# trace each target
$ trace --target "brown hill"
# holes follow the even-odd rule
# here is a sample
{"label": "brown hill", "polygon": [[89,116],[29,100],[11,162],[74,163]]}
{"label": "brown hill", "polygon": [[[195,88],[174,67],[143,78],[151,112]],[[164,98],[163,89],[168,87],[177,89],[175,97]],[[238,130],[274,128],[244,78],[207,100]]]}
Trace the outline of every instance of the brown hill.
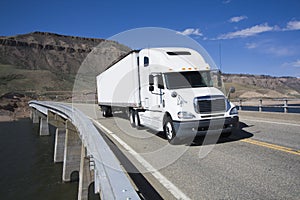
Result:
{"label": "brown hill", "polygon": [[28,34],[5,37],[0,37],[0,63],[18,66],[21,66],[25,69],[37,70],[38,69],[44,69],[52,71],[57,71],[65,73],[76,73],[79,66],[88,53],[91,52],[92,48],[105,40],[101,39],[85,38],[60,35],[51,33],[39,32],[34,32]]}
{"label": "brown hill", "polygon": [[11,91],[27,91],[72,90],[74,80],[80,66],[89,53],[95,52],[95,47],[102,43],[101,48],[102,55],[109,58],[105,60],[108,64],[121,55],[131,50],[125,46],[113,41],[109,41],[102,39],[76,37],[44,32],[34,32],[28,34],[3,37],[5,36],[0,37],[0,94]]}
{"label": "brown hill", "polygon": [[[104,70],[105,66],[107,66],[117,58],[130,50],[129,48],[116,42],[102,39],[75,37],[43,32],[34,32],[28,34],[4,37],[0,37],[0,95],[4,93],[13,91],[22,92],[35,91],[43,94],[55,91],[72,91],[73,85],[76,75],[76,87],[79,92],[83,88],[89,91],[95,91],[95,76]],[[236,86],[236,93],[230,97],[235,98],[292,98],[296,97],[300,98],[300,79],[293,77],[274,77],[262,75],[228,74],[222,76],[227,87],[232,86]],[[83,65],[84,69],[79,67]]]}
{"label": "brown hill", "polygon": [[300,98],[300,79],[295,77],[275,77],[263,75],[236,74],[223,74],[223,79],[227,87],[232,86],[236,86],[236,93],[231,96],[234,98],[291,98]]}

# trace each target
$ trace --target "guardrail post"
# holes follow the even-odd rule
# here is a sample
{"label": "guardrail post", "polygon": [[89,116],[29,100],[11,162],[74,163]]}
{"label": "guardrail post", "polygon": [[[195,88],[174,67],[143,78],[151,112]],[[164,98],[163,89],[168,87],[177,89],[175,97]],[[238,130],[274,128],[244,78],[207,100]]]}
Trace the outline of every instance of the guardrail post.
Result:
{"label": "guardrail post", "polygon": [[239,99],[239,110],[242,110],[242,99]]}
{"label": "guardrail post", "polygon": [[259,112],[262,112],[262,99],[259,99]]}
{"label": "guardrail post", "polygon": [[286,98],[284,101],[284,113],[288,113],[288,100]]}
{"label": "guardrail post", "polygon": [[89,157],[87,157],[86,149],[83,144],[81,150],[81,159],[80,166],[79,179],[78,198],[78,200],[88,200],[89,189],[89,185],[93,182],[94,178],[94,172],[92,171],[90,171],[90,167],[89,165],[90,161]]}
{"label": "guardrail post", "polygon": [[71,176],[72,172],[78,171],[79,173],[80,167],[81,151],[81,147],[82,143],[80,138],[79,137],[78,132],[75,126],[68,120],[66,122],[66,132],[65,141],[64,156],[63,169],[63,173],[62,178],[64,182],[68,182],[71,181]]}

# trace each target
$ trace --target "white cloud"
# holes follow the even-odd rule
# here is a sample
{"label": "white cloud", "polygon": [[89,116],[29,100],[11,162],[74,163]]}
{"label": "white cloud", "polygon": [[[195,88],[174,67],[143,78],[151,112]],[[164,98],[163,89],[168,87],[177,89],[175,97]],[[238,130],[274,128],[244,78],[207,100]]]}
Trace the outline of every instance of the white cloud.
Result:
{"label": "white cloud", "polygon": [[289,56],[294,55],[294,51],[291,49],[287,47],[281,47],[271,46],[265,49],[265,51],[266,53],[271,54],[277,56]]}
{"label": "white cloud", "polygon": [[202,36],[203,35],[199,29],[197,28],[198,29],[191,28],[187,28],[189,29],[185,29],[185,30],[181,32],[177,32],[178,34],[187,35],[187,36],[191,35]]}
{"label": "white cloud", "polygon": [[222,3],[225,4],[229,4],[232,0],[223,0]]}
{"label": "white cloud", "polygon": [[258,47],[258,44],[256,43],[246,43],[246,48],[249,49],[254,49]]}
{"label": "white cloud", "polygon": [[289,23],[288,21],[286,28],[283,30],[300,30],[300,21],[290,21]]}
{"label": "white cloud", "polygon": [[273,40],[262,40],[262,41],[246,43],[245,48],[249,49],[250,50],[255,50],[255,52],[258,52],[262,54],[267,54],[276,56],[280,57],[297,55],[296,54],[298,50],[298,48],[294,46],[284,46],[276,44]]}
{"label": "white cloud", "polygon": [[235,16],[237,17],[233,17],[228,20],[230,23],[236,23],[240,21],[249,18],[246,16]]}
{"label": "white cloud", "polygon": [[300,59],[297,59],[296,61],[284,63],[283,66],[288,67],[300,67]]}
{"label": "white cloud", "polygon": [[231,32],[226,34],[223,34],[218,37],[218,39],[225,39],[242,38],[252,36],[265,32],[273,31],[277,29],[276,27],[272,27],[265,23],[266,24],[256,25],[249,28],[243,29],[235,32]]}

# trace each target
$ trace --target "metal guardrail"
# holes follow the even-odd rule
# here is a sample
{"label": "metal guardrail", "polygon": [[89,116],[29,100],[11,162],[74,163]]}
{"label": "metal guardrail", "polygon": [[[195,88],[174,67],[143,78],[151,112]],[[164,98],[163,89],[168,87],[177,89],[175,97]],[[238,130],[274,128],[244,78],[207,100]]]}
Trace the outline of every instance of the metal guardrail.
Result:
{"label": "metal guardrail", "polygon": [[83,144],[87,150],[87,155],[94,163],[94,173],[95,193],[101,193],[101,199],[140,199],[134,188],[130,182],[128,178],[122,169],[119,162],[111,150],[97,130],[91,120],[84,114],[79,110],[73,107],[61,104],[61,103],[48,102],[44,101],[43,102],[37,101],[30,101],[29,106],[34,108],[38,110],[42,113],[46,115],[48,114],[48,110],[57,114],[66,119],[70,120],[74,126],[78,129],[79,135],[81,139]]}
{"label": "metal guardrail", "polygon": [[[298,102],[299,105],[300,103],[300,99],[235,99],[237,100],[232,100],[232,102],[237,103],[237,108],[238,106],[239,110],[242,110],[244,106],[247,106],[258,107],[258,111],[261,112],[263,107],[268,108],[283,108],[284,113],[288,113],[289,108],[296,109],[300,109],[300,106],[297,106],[289,105],[289,102],[293,102],[291,101]],[[263,104],[263,101],[268,102],[268,103]],[[278,103],[273,103],[276,102]]]}

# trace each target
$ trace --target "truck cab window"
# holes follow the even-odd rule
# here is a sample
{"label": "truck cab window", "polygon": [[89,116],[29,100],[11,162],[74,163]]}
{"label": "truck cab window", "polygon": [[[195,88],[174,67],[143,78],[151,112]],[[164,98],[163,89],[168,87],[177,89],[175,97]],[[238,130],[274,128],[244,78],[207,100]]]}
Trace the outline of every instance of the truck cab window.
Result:
{"label": "truck cab window", "polygon": [[148,57],[144,57],[144,67],[148,66],[149,64],[149,58]]}
{"label": "truck cab window", "polygon": [[190,71],[186,72],[175,72],[167,73],[165,74],[166,86],[169,89],[175,89],[188,88],[207,87],[212,87],[212,84],[209,71]]}

